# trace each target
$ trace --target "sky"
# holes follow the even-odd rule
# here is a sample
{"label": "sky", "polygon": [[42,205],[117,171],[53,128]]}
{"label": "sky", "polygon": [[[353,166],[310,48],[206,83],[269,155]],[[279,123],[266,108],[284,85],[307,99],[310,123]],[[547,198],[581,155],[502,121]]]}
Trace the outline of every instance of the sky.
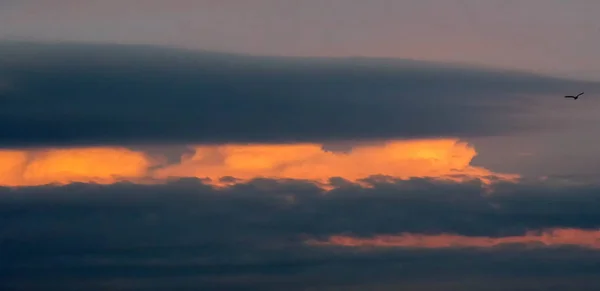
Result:
{"label": "sky", "polygon": [[[600,257],[600,149],[600,114],[600,20],[593,14],[600,9],[600,1],[423,0],[419,1],[359,0],[140,1],[0,0],[0,273],[0,290],[480,290],[599,290]],[[562,97],[585,92],[577,101]]]}

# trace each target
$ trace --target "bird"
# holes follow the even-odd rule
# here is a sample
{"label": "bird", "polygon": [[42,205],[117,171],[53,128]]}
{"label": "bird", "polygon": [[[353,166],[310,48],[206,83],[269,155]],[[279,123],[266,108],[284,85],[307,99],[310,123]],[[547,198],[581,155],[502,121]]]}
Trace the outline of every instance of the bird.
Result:
{"label": "bird", "polygon": [[577,100],[579,96],[580,96],[585,93],[583,92],[579,93],[579,94],[575,96],[569,95],[563,97],[566,98],[574,98],[572,99]]}

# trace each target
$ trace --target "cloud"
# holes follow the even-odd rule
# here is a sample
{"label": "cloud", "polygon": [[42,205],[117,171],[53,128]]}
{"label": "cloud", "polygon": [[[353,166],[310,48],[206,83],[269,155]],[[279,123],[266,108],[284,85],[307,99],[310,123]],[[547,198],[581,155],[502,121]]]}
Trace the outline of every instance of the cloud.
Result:
{"label": "cloud", "polygon": [[[47,148],[12,150],[0,150],[0,186],[28,186],[50,184],[66,184],[76,182],[109,184],[124,181],[139,183],[164,182],[171,178],[195,177],[209,180],[213,185],[224,185],[259,178],[272,178],[309,180],[327,186],[331,177],[338,177],[354,182],[373,176],[385,176],[397,179],[416,177],[432,177],[460,181],[476,179],[489,183],[499,180],[516,180],[519,175],[496,173],[485,168],[469,165],[478,152],[471,146],[457,139],[426,139],[420,140],[396,140],[372,144],[358,144],[348,152],[343,153],[326,151],[321,144],[250,144],[202,145],[189,147],[191,151],[183,152],[178,161],[174,161],[172,154],[163,156],[161,151],[148,148],[144,152],[118,147],[71,148],[59,149]],[[182,148],[170,148],[181,152]]]}
{"label": "cloud", "polygon": [[[99,290],[109,287],[130,290],[157,290],[163,287],[213,289],[269,290],[289,286],[293,290],[340,288],[347,286],[373,288],[429,287],[433,290],[451,290],[457,287],[433,288],[452,283],[478,290],[478,278],[505,286],[526,286],[535,279],[570,286],[591,280],[599,270],[600,252],[593,248],[600,223],[598,208],[598,185],[556,185],[549,182],[503,183],[494,195],[483,195],[484,189],[482,183],[414,179],[399,181],[366,180],[369,186],[345,182],[328,191],[303,180],[258,179],[225,187],[214,187],[192,177],[156,185],[121,183],[108,185],[86,184],[8,188],[0,188],[0,257],[0,287],[7,289],[62,289],[66,287]],[[397,247],[358,251],[351,248],[328,248],[305,244],[310,240],[323,241],[336,235],[361,239],[391,237],[402,234],[426,242],[448,239],[466,246],[479,245],[484,248],[449,248],[442,244],[428,244],[429,248]],[[529,242],[527,248],[495,245],[504,241]],[[553,237],[539,235],[542,230],[554,230]]]}
{"label": "cloud", "polygon": [[98,147],[93,148],[45,149],[21,150],[0,150],[0,185],[7,186],[26,186],[52,184],[66,184],[74,182],[80,182],[108,184],[126,180],[135,181],[146,176],[149,168],[157,162],[148,157],[144,153],[132,151],[125,148]]}
{"label": "cloud", "polygon": [[[492,195],[482,195],[483,185],[475,181],[459,182],[416,179],[391,181],[365,180],[368,186],[347,182],[327,191],[308,181],[294,180],[258,179],[225,187],[214,187],[191,177],[163,184],[147,185],[120,183],[109,185],[87,184],[9,188],[1,188],[0,204],[4,220],[3,238],[17,238],[12,235],[37,233],[36,237],[49,239],[48,243],[63,236],[90,236],[82,245],[98,246],[130,241],[144,244],[148,242],[144,237],[154,239],[157,244],[175,239],[185,245],[205,240],[222,243],[243,238],[250,244],[255,240],[269,239],[275,236],[287,237],[306,234],[319,238],[331,235],[344,234],[366,237],[407,233],[428,235],[451,234],[473,237],[483,236],[494,237],[525,235],[529,230],[558,229],[581,229],[594,230],[600,226],[600,216],[596,211],[596,186],[563,186],[549,192],[550,186],[542,183],[532,184],[504,184],[501,190]],[[70,227],[62,228],[62,235],[55,233],[54,223],[60,224],[68,220]],[[169,230],[151,231],[155,227],[173,228]],[[136,234],[127,229],[141,231]]]}
{"label": "cloud", "polygon": [[[119,289],[124,290],[188,289],[219,290],[288,290],[359,288],[380,290],[410,288],[428,290],[458,289],[439,280],[477,291],[491,280],[505,288],[525,285],[542,278],[545,286],[575,281],[581,291],[599,272],[600,253],[596,248],[600,217],[598,213],[598,186],[554,179],[532,181],[470,164],[478,151],[461,139],[437,137],[485,135],[535,128],[541,123],[523,123],[517,116],[532,109],[528,101],[559,91],[594,85],[515,73],[398,60],[354,59],[287,59],[179,51],[161,48],[60,44],[5,44],[0,45],[0,75],[11,81],[11,88],[0,101],[0,146],[11,148],[0,152],[0,289],[17,290]],[[370,245],[368,252],[340,246],[345,243]],[[528,246],[521,249],[505,242]]]}
{"label": "cloud", "polygon": [[487,181],[493,178],[508,180],[518,178],[518,175],[495,173],[484,168],[471,166],[470,162],[477,154],[473,147],[456,139],[425,139],[421,140],[393,140],[374,145],[359,145],[345,153],[334,153],[327,151],[319,144],[300,144],[274,145],[266,144],[248,145],[196,146],[194,154],[183,157],[181,163],[156,170],[154,176],[163,179],[170,177],[196,177],[217,180],[221,177],[230,176],[246,180],[258,177],[302,179],[325,183],[332,177],[341,177],[348,180],[355,181],[375,175],[389,176],[394,178],[431,177],[460,180],[477,178]]}
{"label": "cloud", "polygon": [[537,107],[531,101],[544,96],[582,90],[592,92],[600,87],[595,83],[565,80],[524,73],[407,60],[356,58],[292,58],[247,56],[140,46],[124,46],[104,44],[45,44],[3,42],[0,46],[0,74],[16,85],[0,101],[0,145],[5,147],[70,145],[127,144],[156,144],[326,142],[345,140],[355,141],[373,139],[486,136],[538,129],[558,124],[556,120],[528,120],[523,114],[532,112]]}
{"label": "cloud", "polygon": [[547,246],[577,246],[594,249],[600,249],[600,230],[558,229],[552,229],[539,232],[530,231],[520,236],[494,237],[473,237],[450,234],[427,235],[413,234],[387,235],[381,235],[370,238],[364,238],[336,235],[329,237],[326,241],[310,240],[306,242],[310,245],[325,246],[362,247],[379,247],[384,248],[388,247],[409,248],[488,248],[506,245],[534,245],[541,244]]}

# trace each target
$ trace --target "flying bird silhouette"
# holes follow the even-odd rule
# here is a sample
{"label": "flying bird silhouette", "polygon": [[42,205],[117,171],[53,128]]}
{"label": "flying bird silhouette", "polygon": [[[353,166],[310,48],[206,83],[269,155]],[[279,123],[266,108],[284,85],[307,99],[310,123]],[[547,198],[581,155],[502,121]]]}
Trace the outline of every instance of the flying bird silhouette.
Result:
{"label": "flying bird silhouette", "polygon": [[575,96],[569,95],[563,97],[566,98],[574,98],[572,99],[577,100],[579,96],[580,96],[585,93],[583,92],[579,93],[579,94]]}

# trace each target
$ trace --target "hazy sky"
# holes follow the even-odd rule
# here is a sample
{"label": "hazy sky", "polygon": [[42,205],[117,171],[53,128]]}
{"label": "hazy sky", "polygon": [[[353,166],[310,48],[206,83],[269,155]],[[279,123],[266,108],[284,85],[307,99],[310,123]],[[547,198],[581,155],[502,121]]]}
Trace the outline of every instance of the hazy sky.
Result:
{"label": "hazy sky", "polygon": [[600,69],[600,21],[595,12],[600,10],[600,2],[592,0],[531,0],[523,1],[501,0],[401,0],[305,0],[301,1],[281,0],[213,0],[196,1],[184,0],[116,0],[94,1],[59,0],[47,1],[38,0],[4,1],[0,5],[0,38],[14,38],[132,43],[145,43],[271,55],[348,56],[380,56],[473,62],[534,70],[574,72],[593,70],[598,78]]}
{"label": "hazy sky", "polygon": [[[464,290],[599,290],[600,256],[600,60],[600,1],[388,0],[271,0],[157,1],[0,0],[0,285],[1,290]],[[564,99],[563,95],[585,92],[578,100]]]}

